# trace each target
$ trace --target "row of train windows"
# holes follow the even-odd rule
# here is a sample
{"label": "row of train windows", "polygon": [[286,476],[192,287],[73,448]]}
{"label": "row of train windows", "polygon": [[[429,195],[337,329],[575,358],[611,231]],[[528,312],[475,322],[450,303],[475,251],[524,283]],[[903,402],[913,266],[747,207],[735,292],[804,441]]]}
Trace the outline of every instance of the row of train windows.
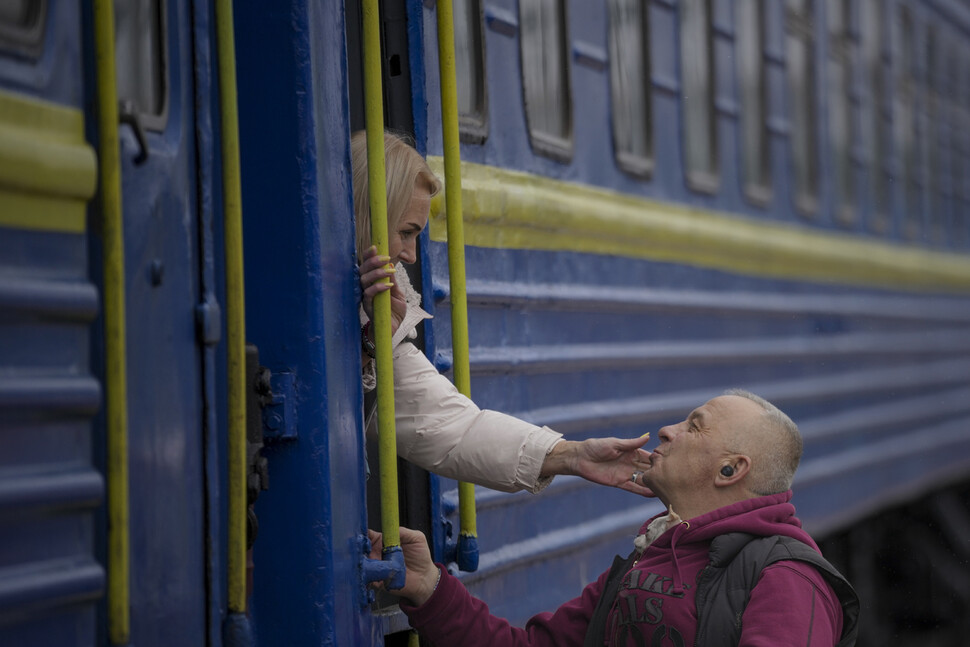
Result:
{"label": "row of train windows", "polygon": [[[810,215],[817,211],[820,189],[816,52],[817,46],[816,11],[825,9],[825,92],[829,162],[839,221],[852,223],[856,201],[853,170],[859,157],[869,160],[873,187],[874,226],[886,227],[893,184],[902,185],[907,214],[921,214],[922,195],[928,196],[931,229],[939,234],[945,195],[968,203],[970,192],[964,173],[970,169],[970,145],[960,136],[970,125],[970,78],[965,49],[931,23],[918,31],[913,11],[901,3],[888,13],[882,0],[784,0],[784,66],[787,72],[788,117],[795,202],[800,212]],[[518,22],[524,98],[531,140],[536,152],[565,161],[572,156],[572,116],[565,0],[520,1]],[[614,147],[619,167],[636,177],[650,177],[654,162],[648,1],[640,0],[609,0],[609,66]],[[714,52],[716,41],[711,0],[679,0],[679,13],[684,159],[688,181],[695,190],[715,193],[719,184]],[[766,47],[766,0],[734,0],[734,13],[741,147],[741,175],[747,196],[762,205],[770,199],[772,183],[766,70],[776,62]],[[168,99],[165,30],[165,0],[114,0],[118,91],[150,130],[164,128]],[[454,7],[459,108],[464,137],[480,141],[487,135],[482,0],[456,0]],[[25,56],[39,56],[47,8],[47,0],[0,0],[0,47]],[[863,156],[853,152],[854,120],[863,122]],[[852,18],[858,8],[858,30]]]}
{"label": "row of train windows", "polygon": [[[970,202],[965,172],[970,169],[970,147],[959,135],[970,126],[970,69],[965,62],[966,48],[930,23],[919,33],[912,9],[900,3],[889,13],[883,0],[788,0],[774,8],[784,29],[782,56],[772,54],[767,46],[769,0],[734,0],[733,14],[741,147],[741,177],[747,197],[757,204],[767,204],[772,190],[770,136],[778,121],[769,115],[767,73],[773,65],[785,71],[795,207],[806,216],[818,212],[820,196],[819,74],[825,83],[821,96],[827,108],[826,134],[837,221],[852,224],[857,203],[853,168],[868,159],[873,180],[873,227],[886,228],[893,182],[902,182],[906,214],[918,214],[921,195],[926,192],[932,217],[940,218],[943,195]],[[518,3],[521,70],[526,115],[533,148],[539,153],[568,162],[572,154],[572,124],[565,0],[536,0]],[[607,0],[612,135],[618,167],[638,177],[649,178],[654,162],[648,1],[639,0]],[[718,45],[711,0],[680,0],[676,5],[679,23],[684,165],[691,188],[713,194],[719,185],[715,49]],[[488,132],[481,0],[455,2],[456,46],[462,131],[466,140],[482,141]],[[825,70],[817,69],[819,40],[817,10],[825,10]],[[859,155],[853,147],[856,120],[863,124]],[[944,160],[949,160],[949,178],[944,178]],[[931,220],[930,227],[938,230],[942,224]]]}

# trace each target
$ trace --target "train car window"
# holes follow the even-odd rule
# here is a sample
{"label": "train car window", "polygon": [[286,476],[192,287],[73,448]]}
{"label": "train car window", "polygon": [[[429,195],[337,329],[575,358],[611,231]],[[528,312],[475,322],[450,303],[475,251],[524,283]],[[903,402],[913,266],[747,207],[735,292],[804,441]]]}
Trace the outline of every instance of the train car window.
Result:
{"label": "train car window", "polygon": [[915,111],[917,64],[915,59],[914,26],[911,14],[905,6],[900,6],[898,27],[899,31],[899,57],[894,63],[896,71],[896,83],[894,117],[894,138],[899,161],[900,177],[903,194],[903,213],[902,234],[908,238],[915,238],[918,232],[918,216],[921,212],[917,179],[916,115]]}
{"label": "train car window", "polygon": [[872,231],[883,234],[888,230],[891,180],[889,161],[890,152],[887,144],[891,139],[891,123],[888,116],[886,71],[883,54],[886,41],[883,0],[865,0],[862,9],[862,53],[869,92],[865,110],[864,126],[869,165],[872,206],[867,224]]}
{"label": "train car window", "polygon": [[925,86],[926,138],[926,151],[928,210],[928,239],[938,242],[943,238],[943,216],[944,202],[942,194],[943,189],[941,160],[945,152],[945,143],[940,138],[944,128],[943,93],[941,89],[942,79],[942,48],[939,41],[940,35],[934,27],[928,27],[926,35],[926,48],[925,59],[926,63]]}
{"label": "train car window", "polygon": [[163,130],[166,122],[168,103],[167,53],[166,42],[165,0],[115,0],[116,59],[118,92],[119,100],[131,102],[135,111],[140,116],[142,125],[151,130]]}
{"label": "train car window", "polygon": [[625,171],[639,177],[649,177],[653,169],[653,149],[651,95],[651,71],[649,51],[649,30],[647,5],[639,0],[609,0],[609,30],[610,80],[613,142],[618,166]]}
{"label": "train car window", "polygon": [[568,161],[572,156],[572,111],[569,79],[565,0],[535,0],[519,3],[521,63],[524,102],[531,143],[536,152],[561,161]]}
{"label": "train car window", "polygon": [[24,56],[37,57],[42,50],[44,27],[47,9],[47,0],[0,0],[0,51],[15,53]]}
{"label": "train car window", "polygon": [[815,23],[811,0],[786,0],[786,51],[788,78],[790,93],[788,104],[791,124],[791,147],[793,162],[794,199],[797,210],[804,215],[814,215],[817,209],[818,197],[818,156],[816,136],[815,81]]}
{"label": "train car window", "polygon": [[686,0],[681,3],[680,26],[682,69],[682,86],[681,90],[684,125],[684,156],[688,184],[694,189],[707,192],[715,192],[718,184],[717,142],[716,133],[716,116],[714,108],[714,93],[713,38],[711,6],[709,0]]}
{"label": "train car window", "polygon": [[738,67],[742,162],[741,177],[746,197],[760,205],[767,204],[771,197],[771,185],[769,139],[767,127],[767,99],[765,87],[764,46],[765,42],[764,23],[764,0],[738,0],[735,5],[736,11],[736,52]]}
{"label": "train car window", "polygon": [[853,41],[850,31],[850,3],[846,0],[827,0],[828,46],[828,128],[831,165],[836,193],[835,219],[842,225],[852,224],[854,217],[855,189],[852,157],[853,131],[851,127],[851,103],[850,98],[852,74],[851,64],[853,59]]}
{"label": "train car window", "polygon": [[460,133],[462,140],[477,143],[484,142],[488,133],[486,80],[484,62],[484,47],[482,9],[480,0],[460,0],[453,5],[455,29],[455,49],[459,122]]}
{"label": "train car window", "polygon": [[970,100],[970,69],[967,65],[967,51],[965,47],[953,47],[953,62],[950,68],[953,82],[951,131],[953,135],[953,155],[950,169],[953,179],[953,239],[956,244],[963,245],[970,239],[970,188],[967,184],[967,172],[970,168],[970,111],[968,107]]}

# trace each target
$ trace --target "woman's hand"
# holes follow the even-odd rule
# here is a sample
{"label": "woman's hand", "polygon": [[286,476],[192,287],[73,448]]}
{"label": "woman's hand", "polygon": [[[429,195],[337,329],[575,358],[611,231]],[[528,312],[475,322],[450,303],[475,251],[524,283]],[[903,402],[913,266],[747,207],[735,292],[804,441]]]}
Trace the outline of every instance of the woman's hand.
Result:
{"label": "woman's hand", "polygon": [[[582,441],[559,441],[546,457],[540,472],[541,476],[549,476],[559,474],[578,475],[592,482],[615,487],[646,497],[656,496],[652,490],[642,484],[640,474],[649,464],[650,453],[640,448],[649,440],[649,433],[639,438],[626,439],[612,438],[592,438]],[[636,481],[632,480],[635,473],[637,477]]]}
{"label": "woman's hand", "polygon": [[359,267],[360,280],[362,292],[362,304],[368,318],[373,321],[374,317],[373,302],[375,295],[390,290],[392,336],[396,331],[406,314],[407,306],[402,290],[394,283],[382,281],[386,278],[392,278],[397,270],[389,264],[390,257],[378,255],[376,246],[372,246],[364,253],[364,258]]}

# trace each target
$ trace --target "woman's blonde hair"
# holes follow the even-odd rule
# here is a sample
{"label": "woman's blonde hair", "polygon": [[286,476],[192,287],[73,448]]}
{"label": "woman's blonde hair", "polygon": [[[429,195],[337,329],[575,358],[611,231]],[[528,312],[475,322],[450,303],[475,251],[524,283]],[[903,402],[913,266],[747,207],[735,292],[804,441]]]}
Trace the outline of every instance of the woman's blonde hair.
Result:
{"label": "woman's blonde hair", "polygon": [[[426,180],[432,197],[441,190],[441,183],[428,166],[425,160],[415,149],[406,135],[385,131],[384,136],[388,231],[394,231],[410,202],[413,191],[419,178]],[[371,246],[368,175],[366,131],[357,131],[351,137],[352,176],[356,229],[356,242],[358,262],[362,259],[364,251]]]}

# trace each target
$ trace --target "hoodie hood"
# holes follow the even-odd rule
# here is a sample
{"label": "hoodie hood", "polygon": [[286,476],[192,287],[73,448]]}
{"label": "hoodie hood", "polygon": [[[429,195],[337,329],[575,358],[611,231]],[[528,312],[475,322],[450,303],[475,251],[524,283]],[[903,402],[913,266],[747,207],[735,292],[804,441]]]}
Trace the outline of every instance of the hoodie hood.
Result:
{"label": "hoodie hood", "polygon": [[[750,499],[717,509],[708,513],[676,524],[650,542],[650,546],[661,550],[669,548],[674,574],[674,593],[681,593],[683,580],[681,576],[680,555],[682,551],[693,551],[696,544],[708,545],[715,537],[734,532],[741,532],[758,536],[780,535],[792,538],[808,545],[816,552],[820,552],[816,543],[801,527],[801,522],[795,515],[795,508],[790,502],[793,493],[789,491],[782,493]],[[662,513],[647,521],[641,528],[639,533],[642,538],[654,520],[666,516]],[[638,551],[645,542],[639,538],[635,543]]]}
{"label": "hoodie hood", "polygon": [[[812,539],[801,527],[801,522],[795,515],[795,507],[791,504],[792,492],[790,491],[746,500],[720,508],[703,515],[681,522],[658,537],[654,542],[659,547],[668,547],[672,544],[680,544],[711,541],[716,536],[732,532],[743,532],[759,536],[783,535],[802,541],[818,552],[818,547]],[[639,534],[644,534],[652,520],[665,515],[662,513],[644,523]]]}

